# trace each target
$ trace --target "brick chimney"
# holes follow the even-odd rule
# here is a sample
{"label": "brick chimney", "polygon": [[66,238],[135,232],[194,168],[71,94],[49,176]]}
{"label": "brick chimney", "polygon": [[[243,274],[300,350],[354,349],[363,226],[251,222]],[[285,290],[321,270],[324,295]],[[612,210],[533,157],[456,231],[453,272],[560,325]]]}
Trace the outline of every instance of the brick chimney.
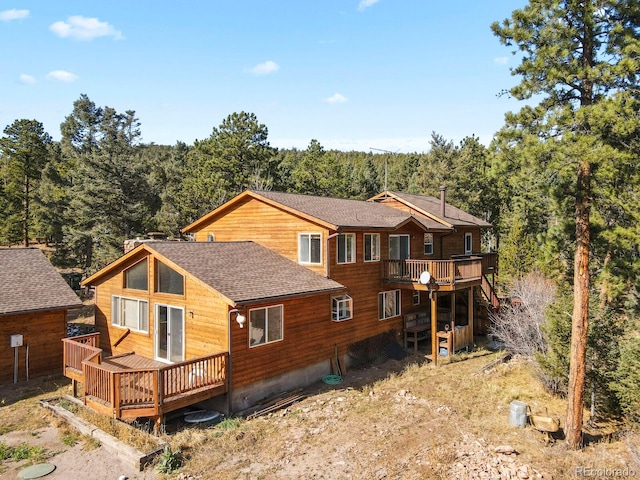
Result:
{"label": "brick chimney", "polygon": [[439,187],[440,191],[440,205],[441,215],[443,218],[446,217],[446,191],[447,187],[445,186],[441,186]]}

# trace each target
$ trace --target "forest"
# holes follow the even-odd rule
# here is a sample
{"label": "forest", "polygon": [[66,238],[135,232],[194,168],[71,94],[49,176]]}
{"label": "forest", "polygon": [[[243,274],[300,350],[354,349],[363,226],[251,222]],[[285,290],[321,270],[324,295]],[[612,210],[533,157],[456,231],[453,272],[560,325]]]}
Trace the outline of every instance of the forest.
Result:
{"label": "forest", "polygon": [[[178,238],[182,227],[248,188],[348,198],[365,199],[385,189],[438,197],[440,184],[447,186],[447,201],[495,225],[483,240],[485,248],[499,251],[501,289],[506,293],[534,274],[540,280],[528,289],[551,289],[556,293],[533,328],[543,340],[527,353],[535,359],[549,388],[591,408],[594,415],[619,415],[636,422],[640,419],[640,298],[639,283],[640,221],[640,4],[613,0],[601,2],[534,2],[492,28],[499,41],[523,57],[513,73],[521,82],[505,94],[530,102],[519,111],[507,113],[504,125],[487,147],[471,134],[456,144],[433,131],[423,153],[350,152],[327,150],[313,138],[305,150],[274,148],[269,144],[268,128],[251,112],[232,112],[215,127],[208,138],[169,146],[141,143],[142,127],[133,110],[118,112],[107,106],[98,106],[85,94],[76,99],[60,127],[60,141],[54,141],[36,119],[19,119],[6,127],[0,142],[0,245],[10,246],[39,241],[53,247],[52,262],[59,267],[77,267],[89,275],[121,255],[123,240],[156,231]],[[587,379],[583,389],[579,378]]]}

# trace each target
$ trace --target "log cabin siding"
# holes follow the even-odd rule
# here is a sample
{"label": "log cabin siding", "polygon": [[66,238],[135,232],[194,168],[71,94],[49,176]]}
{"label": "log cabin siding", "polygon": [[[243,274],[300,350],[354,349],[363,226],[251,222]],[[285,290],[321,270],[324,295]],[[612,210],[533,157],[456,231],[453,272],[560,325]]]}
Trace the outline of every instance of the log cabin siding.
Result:
{"label": "log cabin siding", "polygon": [[209,222],[194,229],[194,237],[196,241],[207,241],[209,235],[213,234],[216,241],[245,241],[250,240],[270,249],[298,264],[298,233],[321,233],[321,263],[317,265],[301,264],[315,272],[325,275],[326,240],[328,235],[328,229],[294,214],[251,197],[247,197],[225,211],[224,215],[214,218]]}
{"label": "log cabin siding", "polygon": [[[101,332],[99,347],[113,355],[132,352],[151,358],[155,358],[155,305],[164,305],[182,308],[184,313],[184,360],[227,350],[228,343],[226,307],[227,303],[208,286],[188,275],[184,275],[185,279],[184,295],[176,295],[154,292],[156,264],[157,260],[154,255],[148,254],[148,291],[124,288],[124,271],[135,263],[138,259],[124,268],[102,278],[96,285],[95,315],[96,329]],[[149,332],[131,331],[127,334],[127,328],[111,325],[111,300],[113,295],[148,301],[148,310]],[[115,345],[122,338],[121,343]]]}
{"label": "log cabin siding", "polygon": [[31,312],[0,317],[0,338],[2,342],[0,349],[0,385],[13,382],[14,372],[15,350],[10,345],[10,336],[16,334],[23,334],[23,346],[18,348],[18,381],[26,381],[26,345],[29,344],[29,378],[46,375],[61,374],[63,367],[63,354],[61,339],[66,337],[66,310],[57,310],[53,311]]}

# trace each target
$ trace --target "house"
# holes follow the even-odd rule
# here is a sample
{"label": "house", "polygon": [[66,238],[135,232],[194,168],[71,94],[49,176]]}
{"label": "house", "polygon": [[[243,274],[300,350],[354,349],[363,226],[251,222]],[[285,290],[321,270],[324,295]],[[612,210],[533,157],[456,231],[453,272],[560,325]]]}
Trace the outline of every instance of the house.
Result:
{"label": "house", "polygon": [[[88,340],[85,353],[72,352],[76,342],[70,339],[68,358],[76,361],[65,361],[65,371],[85,384],[85,399],[122,417],[144,414],[159,419],[164,413],[208,396],[221,403],[223,393],[227,411],[243,410],[268,394],[311,383],[330,372],[332,363],[345,364],[351,346],[374,337],[391,334],[399,341],[413,342],[414,351],[422,338],[428,339],[433,361],[443,349],[447,355],[473,344],[473,325],[479,309],[477,289],[491,291],[490,277],[495,270],[495,254],[480,254],[480,232],[491,225],[445,203],[444,192],[440,200],[388,192],[365,201],[247,190],[183,229],[195,242],[144,242],[82,283],[96,288],[96,327],[101,337]],[[124,378],[132,368],[147,371],[145,379]],[[104,370],[95,374],[95,384],[85,376],[89,370]],[[412,323],[416,318],[427,319],[418,326]]]}
{"label": "house", "polygon": [[0,248],[0,385],[29,379],[33,377],[51,374],[59,374],[63,359],[59,340],[66,336],[67,316],[68,309],[82,307],[82,302],[39,249],[33,248]]}

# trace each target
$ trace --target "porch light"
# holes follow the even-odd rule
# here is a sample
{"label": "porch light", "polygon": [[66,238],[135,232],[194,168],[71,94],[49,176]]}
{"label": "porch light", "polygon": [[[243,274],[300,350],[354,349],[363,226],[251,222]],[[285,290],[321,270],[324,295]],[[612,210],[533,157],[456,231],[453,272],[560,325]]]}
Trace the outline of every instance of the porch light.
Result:
{"label": "porch light", "polygon": [[239,325],[242,329],[246,321],[246,317],[245,316],[241,314],[237,314],[236,319],[236,320]]}

